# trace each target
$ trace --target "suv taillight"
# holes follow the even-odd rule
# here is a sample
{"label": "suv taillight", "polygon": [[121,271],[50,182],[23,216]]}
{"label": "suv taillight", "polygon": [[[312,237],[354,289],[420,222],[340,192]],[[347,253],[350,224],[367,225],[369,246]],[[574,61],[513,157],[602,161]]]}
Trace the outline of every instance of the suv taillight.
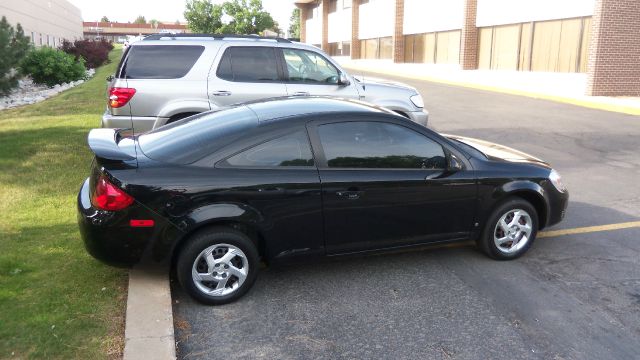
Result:
{"label": "suv taillight", "polygon": [[95,188],[91,196],[91,202],[94,207],[102,210],[115,211],[124,209],[128,207],[133,203],[134,199],[129,195],[117,187],[108,180],[106,176],[100,175],[96,182]]}
{"label": "suv taillight", "polygon": [[109,94],[108,103],[111,108],[118,108],[126,105],[136,92],[136,89],[132,88],[126,88],[114,87],[109,89]]}

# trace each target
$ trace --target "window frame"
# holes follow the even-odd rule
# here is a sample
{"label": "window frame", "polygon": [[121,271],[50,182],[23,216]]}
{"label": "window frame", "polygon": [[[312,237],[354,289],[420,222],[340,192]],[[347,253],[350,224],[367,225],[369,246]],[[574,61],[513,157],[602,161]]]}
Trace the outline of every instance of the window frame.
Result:
{"label": "window frame", "polygon": [[[470,168],[467,157],[462,155],[462,153],[452,146],[430,134],[430,130],[423,131],[407,124],[403,124],[399,121],[395,121],[391,118],[380,114],[371,114],[369,115],[351,115],[347,118],[314,121],[307,124],[308,131],[311,143],[316,166],[320,171],[404,171],[439,172],[448,171],[451,164],[451,158],[452,154],[463,163],[463,170]],[[320,139],[318,126],[339,123],[347,123],[349,122],[378,122],[403,127],[425,137],[441,146],[444,153],[447,168],[443,169],[396,168],[381,168],[339,167],[329,167],[325,152]]]}
{"label": "window frame", "polygon": [[289,50],[307,52],[315,55],[321,58],[329,65],[337,71],[338,79],[342,73],[343,73],[340,68],[327,58],[320,53],[312,50],[296,48],[286,47],[279,47],[277,48],[280,60],[282,73],[282,79],[285,84],[302,84],[306,85],[323,86],[342,86],[338,83],[334,84],[330,83],[313,82],[297,81],[289,81],[289,74],[285,57],[284,50]]}
{"label": "window frame", "polygon": [[[225,155],[225,156],[214,164],[214,168],[229,169],[267,170],[310,170],[317,171],[318,167],[318,161],[316,156],[314,150],[308,130],[305,126],[300,126],[292,130],[284,131],[279,131],[275,133],[269,133],[267,137],[262,136],[258,142],[252,141],[251,145],[242,147],[241,149]],[[310,152],[312,157],[313,165],[305,166],[241,166],[231,165],[228,161],[228,159],[240,154],[253,148],[260,146],[276,139],[292,135],[298,132],[303,132],[307,139]]]}
{"label": "window frame", "polygon": [[[246,46],[232,45],[221,49],[221,54],[216,62],[214,76],[219,80],[235,83],[265,83],[269,84],[278,83],[286,83],[285,79],[282,61],[283,57],[282,53],[278,47],[268,46]],[[235,48],[250,49],[262,48],[260,49],[269,49],[273,51],[275,56],[277,74],[279,79],[275,80],[261,80],[249,81],[231,80],[223,78],[218,74],[223,63],[224,58],[228,51],[230,51]]]}

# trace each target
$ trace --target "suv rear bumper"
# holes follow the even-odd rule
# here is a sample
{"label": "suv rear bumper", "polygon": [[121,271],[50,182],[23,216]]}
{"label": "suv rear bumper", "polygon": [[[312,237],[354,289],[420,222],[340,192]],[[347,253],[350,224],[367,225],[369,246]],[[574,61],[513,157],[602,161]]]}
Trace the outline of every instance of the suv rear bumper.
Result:
{"label": "suv rear bumper", "polygon": [[112,115],[107,112],[102,115],[101,127],[106,128],[130,128],[133,126],[135,132],[140,133],[149,131],[164,124],[167,120],[167,118],[155,117],[123,116]]}
{"label": "suv rear bumper", "polygon": [[427,110],[425,108],[424,110],[411,112],[406,112],[407,115],[412,121],[424,126],[427,127],[429,114]]}

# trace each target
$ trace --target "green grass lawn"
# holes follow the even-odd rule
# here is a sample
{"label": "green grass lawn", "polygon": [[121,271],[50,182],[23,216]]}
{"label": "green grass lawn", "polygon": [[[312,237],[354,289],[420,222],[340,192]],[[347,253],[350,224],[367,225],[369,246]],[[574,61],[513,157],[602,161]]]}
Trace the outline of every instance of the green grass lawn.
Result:
{"label": "green grass lawn", "polygon": [[83,84],[40,103],[10,110],[0,111],[0,358],[72,358],[93,359],[118,357],[122,351],[127,278],[127,272],[101,264],[86,253],[79,235],[76,219],[76,196],[82,182],[88,175],[92,156],[86,144],[88,129],[99,127],[106,100],[106,77],[114,72],[122,50],[116,49],[110,55],[111,62],[100,68],[92,79]]}

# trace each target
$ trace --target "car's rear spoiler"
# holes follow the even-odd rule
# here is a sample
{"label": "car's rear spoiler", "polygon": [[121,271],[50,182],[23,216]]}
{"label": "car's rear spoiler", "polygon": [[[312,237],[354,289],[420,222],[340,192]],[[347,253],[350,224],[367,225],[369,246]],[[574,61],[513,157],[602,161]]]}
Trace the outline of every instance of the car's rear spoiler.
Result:
{"label": "car's rear spoiler", "polygon": [[120,133],[123,129],[100,128],[91,130],[88,136],[88,145],[97,157],[109,160],[124,161],[135,160],[135,143],[132,141],[124,146],[120,143],[122,139],[133,140],[122,137]]}

